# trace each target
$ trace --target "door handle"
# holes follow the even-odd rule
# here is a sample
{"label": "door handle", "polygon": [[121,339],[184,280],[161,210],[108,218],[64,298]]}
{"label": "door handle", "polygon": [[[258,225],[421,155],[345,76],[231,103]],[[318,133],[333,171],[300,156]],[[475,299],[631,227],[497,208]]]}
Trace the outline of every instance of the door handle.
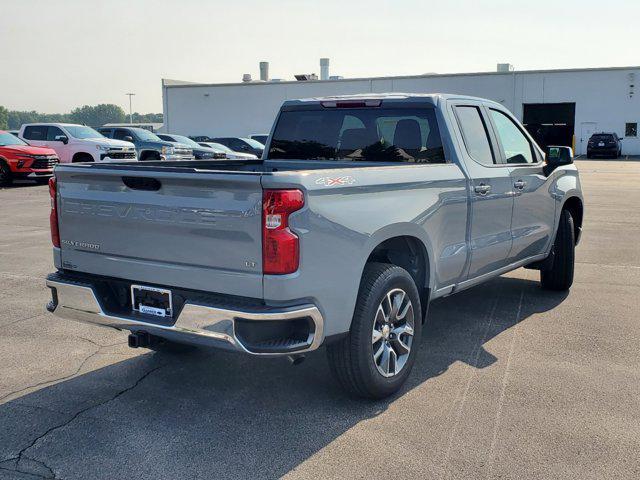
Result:
{"label": "door handle", "polygon": [[479,184],[474,187],[474,192],[479,195],[483,196],[487,194],[491,189],[491,186],[483,183]]}
{"label": "door handle", "polygon": [[523,190],[526,186],[526,181],[520,180],[516,180],[518,181],[514,182],[514,187],[519,190]]}

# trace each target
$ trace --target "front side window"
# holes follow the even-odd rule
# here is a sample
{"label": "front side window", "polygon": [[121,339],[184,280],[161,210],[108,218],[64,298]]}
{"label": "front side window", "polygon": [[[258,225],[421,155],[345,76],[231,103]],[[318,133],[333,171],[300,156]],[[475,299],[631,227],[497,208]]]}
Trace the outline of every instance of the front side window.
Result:
{"label": "front side window", "polygon": [[484,165],[495,165],[495,160],[489,139],[487,129],[480,112],[479,108],[474,106],[457,106],[455,109],[459,125],[462,132],[466,149],[470,156],[478,162]]}
{"label": "front side window", "polygon": [[119,140],[124,140],[125,137],[132,137],[132,134],[130,133],[126,130],[120,129],[116,129],[114,133],[114,134],[113,138]]}
{"label": "front side window", "polygon": [[47,132],[46,140],[49,141],[59,141],[61,140],[56,140],[56,137],[65,136],[66,136],[64,132],[58,127],[54,126],[49,126]]}
{"label": "front side window", "polygon": [[507,164],[535,163],[536,161],[534,157],[532,147],[529,141],[523,133],[509,117],[498,110],[490,109],[491,114],[506,160]]}
{"label": "front side window", "polygon": [[26,126],[23,135],[23,137],[29,140],[42,141],[46,140],[47,130],[47,126],[43,126],[39,125],[38,126],[34,125],[34,126]]}
{"label": "front side window", "polygon": [[429,107],[419,108],[324,108],[318,105],[318,109],[283,111],[279,117],[269,150],[268,159],[326,160],[382,162],[433,163],[445,163],[444,153],[434,109]]}
{"label": "front side window", "polygon": [[103,138],[102,134],[90,127],[79,125],[66,125],[65,128],[69,133],[73,137],[79,139],[88,139]]}

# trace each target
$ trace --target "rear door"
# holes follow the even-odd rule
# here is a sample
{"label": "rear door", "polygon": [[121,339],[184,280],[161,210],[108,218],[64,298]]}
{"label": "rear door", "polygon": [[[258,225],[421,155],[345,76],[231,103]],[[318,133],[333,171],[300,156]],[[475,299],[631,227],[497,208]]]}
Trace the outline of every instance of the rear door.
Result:
{"label": "rear door", "polygon": [[81,168],[63,167],[57,168],[62,265],[66,269],[146,283],[258,298],[262,298],[262,247],[261,210],[262,192],[259,174],[241,173],[198,172],[190,168],[152,170],[148,167],[125,167],[94,164]]}
{"label": "rear door", "polygon": [[514,198],[513,215],[511,225],[512,246],[509,255],[510,264],[545,252],[551,240],[554,230],[556,201],[549,189],[547,178],[543,170],[544,164],[542,154],[536,149],[533,141],[522,126],[506,111],[490,107],[488,111],[500,146],[500,153],[509,168]]}
{"label": "rear door", "polygon": [[480,102],[453,103],[453,108],[462,136],[465,162],[471,181],[471,216],[470,235],[471,257],[467,278],[471,279],[496,270],[507,265],[509,252],[511,248],[511,221],[513,204],[512,183],[508,167],[502,163],[500,155],[497,151],[495,139],[484,108]]}
{"label": "rear door", "polygon": [[31,145],[36,146],[40,146],[44,147],[47,143],[47,131],[48,127],[45,125],[30,125],[26,126],[21,137],[25,140]]}

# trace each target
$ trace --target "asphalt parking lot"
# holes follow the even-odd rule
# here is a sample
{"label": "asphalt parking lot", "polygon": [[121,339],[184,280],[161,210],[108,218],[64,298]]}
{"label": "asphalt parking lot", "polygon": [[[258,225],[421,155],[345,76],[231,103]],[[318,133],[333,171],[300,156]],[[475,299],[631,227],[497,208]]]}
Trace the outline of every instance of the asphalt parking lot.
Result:
{"label": "asphalt parking lot", "polygon": [[50,296],[42,280],[52,269],[48,221],[49,201],[47,187],[24,184],[0,191],[0,479],[59,478],[63,479],[256,478],[581,478],[638,478],[640,474],[640,238],[640,161],[579,161],[586,201],[583,241],[577,251],[576,280],[569,295],[541,291],[536,272],[522,269],[460,294],[433,302],[417,363],[407,386],[396,396],[380,403],[347,398],[331,377],[322,351],[308,357],[300,366],[290,366],[285,359],[258,360],[229,353],[199,351],[182,357],[128,349],[124,333],[57,319],[43,309]]}

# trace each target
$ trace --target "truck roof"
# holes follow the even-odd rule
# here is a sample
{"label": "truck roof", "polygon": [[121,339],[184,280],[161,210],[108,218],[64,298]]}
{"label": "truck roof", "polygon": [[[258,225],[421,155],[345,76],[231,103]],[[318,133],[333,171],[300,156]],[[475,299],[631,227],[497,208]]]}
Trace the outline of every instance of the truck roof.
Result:
{"label": "truck roof", "polygon": [[439,100],[454,99],[461,99],[486,102],[498,105],[496,102],[482,98],[465,95],[441,93],[414,93],[392,92],[386,93],[368,93],[341,95],[337,95],[318,97],[312,97],[293,100],[287,100],[282,104],[287,105],[293,105],[305,103],[317,103],[325,101],[355,101],[368,99],[379,100],[406,101],[419,100],[423,102],[426,101],[435,105]]}

